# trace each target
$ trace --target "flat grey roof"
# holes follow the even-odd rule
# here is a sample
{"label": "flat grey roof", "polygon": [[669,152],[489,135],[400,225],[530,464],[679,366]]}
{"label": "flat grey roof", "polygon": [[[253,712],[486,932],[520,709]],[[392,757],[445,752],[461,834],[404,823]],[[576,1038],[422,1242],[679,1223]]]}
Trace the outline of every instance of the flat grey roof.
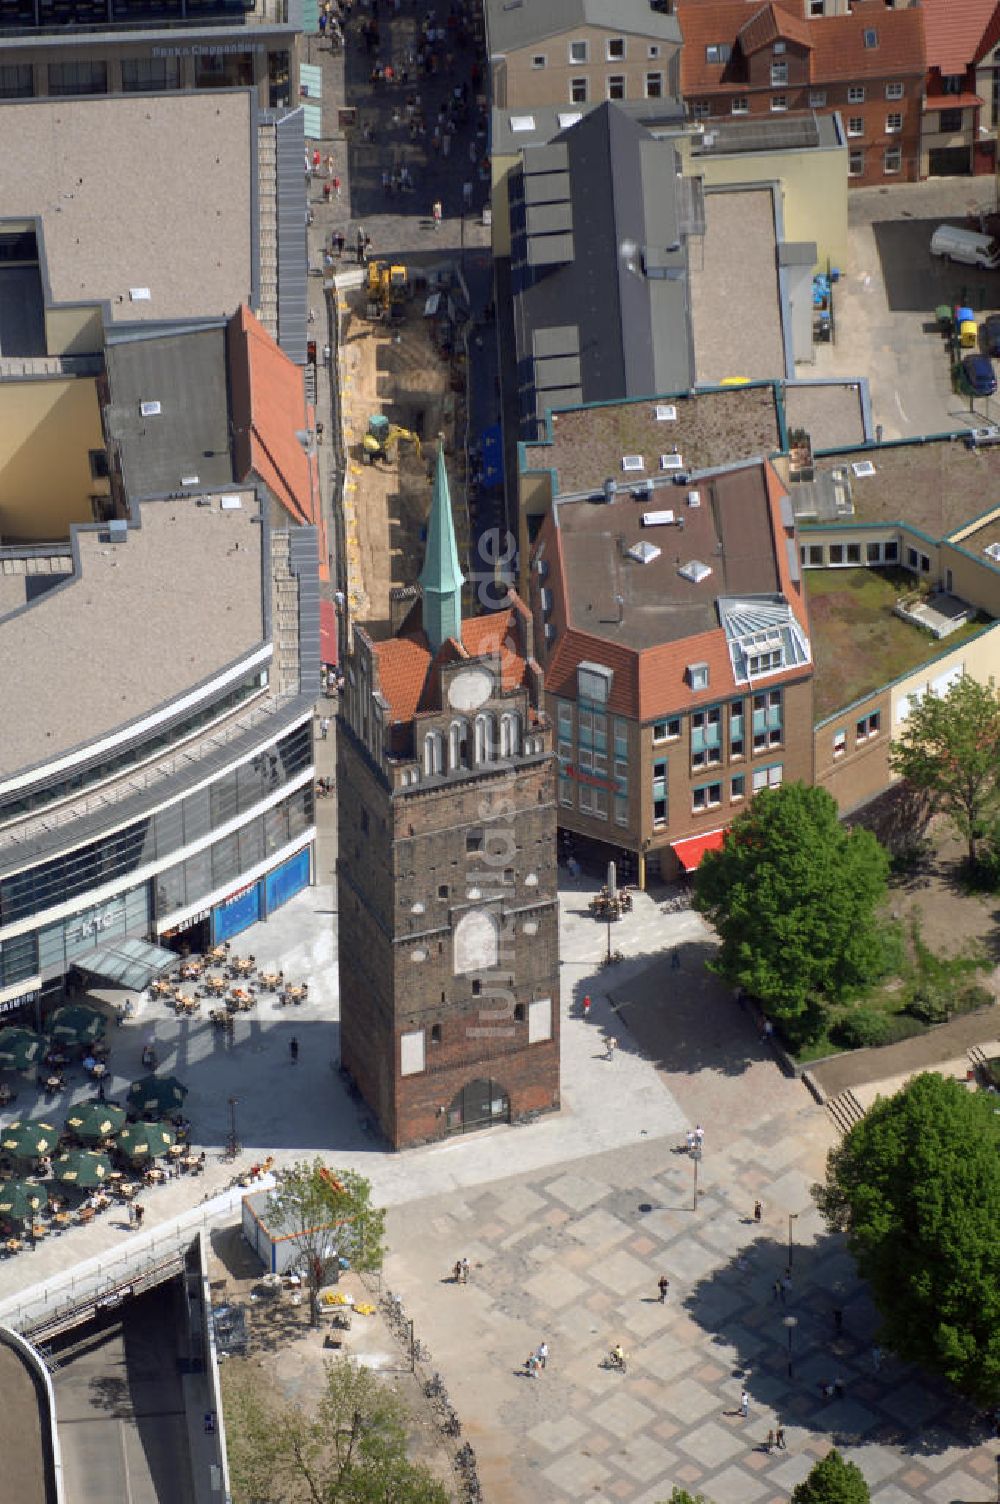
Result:
{"label": "flat grey roof", "polygon": [[700,253],[691,257],[691,294],[696,380],[701,384],[717,384],[728,378],[765,379],[785,376],[785,360],[776,258],[777,244],[774,205],[770,187],[705,192],[706,235]]}
{"label": "flat grey roof", "polygon": [[255,491],[232,492],[241,505],[223,509],[218,495],[202,506],[192,497],[143,503],[138,509],[140,524],[128,528],[125,541],[112,543],[105,527],[73,529],[79,558],[76,577],[0,621],[0,662],[22,666],[4,682],[4,732],[0,740],[0,776],[10,776],[122,728],[203,682],[260,645],[264,636],[262,581],[263,530]]}
{"label": "flat grey roof", "polygon": [[[109,302],[112,320],[131,322],[229,314],[252,296],[253,248],[257,235],[252,187],[256,174],[251,90],[231,92],[67,99],[49,98],[0,103],[0,138],[4,143],[3,172],[0,176],[0,220],[41,218],[43,244],[39,247],[50,298],[57,303]],[[149,299],[131,300],[132,289],[149,289]]]}
{"label": "flat grey roof", "polygon": [[678,18],[654,10],[650,0],[485,0],[488,48],[491,56],[511,52],[580,26],[603,27],[618,33],[647,36],[680,45],[681,35]]}
{"label": "flat grey roof", "polygon": [[842,144],[833,115],[813,115],[784,117],[724,121],[707,123],[704,136],[692,138],[692,156],[720,155],[756,152],[839,148]]}
{"label": "flat grey roof", "polygon": [[[109,436],[119,443],[127,494],[133,497],[228,486],[235,480],[231,456],[225,325],[205,329],[112,341],[107,348],[107,369],[111,398],[106,415]],[[154,400],[160,403],[160,413],[143,417],[140,404]]]}
{"label": "flat grey roof", "polygon": [[[754,464],[696,481],[701,505],[687,506],[687,488],[661,487],[643,504],[626,495],[608,505],[603,500],[562,503],[557,508],[565,584],[575,624],[596,635],[641,650],[717,628],[717,597],[767,595],[781,591],[781,579],[776,560],[763,465]],[[712,571],[698,583],[679,575],[679,566],[693,560],[704,562]],[[683,529],[674,524],[643,526],[642,517],[665,510],[683,519]],[[659,555],[646,564],[628,556],[627,549],[642,542],[660,549]]]}

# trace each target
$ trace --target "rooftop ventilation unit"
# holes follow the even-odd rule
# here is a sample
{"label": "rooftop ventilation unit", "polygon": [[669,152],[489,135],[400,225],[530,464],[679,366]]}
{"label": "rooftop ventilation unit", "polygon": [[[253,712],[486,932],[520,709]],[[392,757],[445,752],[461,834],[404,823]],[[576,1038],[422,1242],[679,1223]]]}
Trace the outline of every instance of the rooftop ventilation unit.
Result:
{"label": "rooftop ventilation unit", "polygon": [[635,500],[642,500],[652,494],[654,490],[654,484],[652,478],[647,478],[629,488],[631,497]]}
{"label": "rooftop ventilation unit", "polygon": [[692,560],[679,567],[678,572],[681,577],[693,583],[700,584],[712,574],[712,568],[699,560]]}
{"label": "rooftop ventilation unit", "polygon": [[578,123],[582,118],[582,113],[578,111],[572,112],[557,112],[557,119],[560,129],[566,129]]}
{"label": "rooftop ventilation unit", "polygon": [[687,497],[687,503],[690,508],[697,508],[701,506],[701,496],[700,491],[696,489],[688,490]]}
{"label": "rooftop ventilation unit", "polygon": [[660,455],[660,468],[664,471],[679,471],[684,468],[684,464],[682,456],[675,452]]}
{"label": "rooftop ventilation unit", "polygon": [[222,496],[220,505],[223,510],[232,510],[241,509],[242,504],[240,496]]}
{"label": "rooftop ventilation unit", "polygon": [[146,301],[151,300],[151,290],[147,287],[135,287],[129,289],[129,297],[131,302]]}
{"label": "rooftop ventilation unit", "polygon": [[986,445],[994,445],[1000,443],[1000,426],[993,424],[973,428],[965,437],[966,446],[971,449]]}
{"label": "rooftop ventilation unit", "polygon": [[627,556],[641,564],[648,564],[661,555],[662,551],[659,547],[647,541],[640,541],[627,549]]}
{"label": "rooftop ventilation unit", "polygon": [[604,483],[603,488],[603,499],[605,504],[609,505],[613,504],[617,491],[617,486],[614,478],[607,478]]}
{"label": "rooftop ventilation unit", "polygon": [[161,403],[157,400],[140,401],[140,412],[143,417],[149,417],[156,416],[161,414]]}
{"label": "rooftop ventilation unit", "polygon": [[676,520],[673,510],[664,509],[643,513],[641,521],[644,527],[648,527],[668,525],[673,525]]}
{"label": "rooftop ventilation unit", "polygon": [[1000,562],[1000,543],[994,542],[985,547],[983,551],[986,555],[996,562]]}
{"label": "rooftop ventilation unit", "polygon": [[113,543],[123,543],[127,541],[127,521],[115,519],[109,522],[108,526],[109,540]]}
{"label": "rooftop ventilation unit", "polygon": [[677,417],[677,409],[675,405],[665,404],[658,404],[655,408],[655,418],[657,422],[672,421],[676,421]]}
{"label": "rooftop ventilation unit", "polygon": [[519,133],[530,132],[535,129],[535,118],[531,115],[524,115],[516,116],[512,115],[510,118],[510,128],[512,132]]}
{"label": "rooftop ventilation unit", "polygon": [[621,461],[622,471],[628,473],[645,470],[644,460],[641,455],[631,454],[623,456]]}
{"label": "rooftop ventilation unit", "polygon": [[873,476],[876,472],[874,464],[869,460],[866,460],[852,463],[851,468],[856,477],[861,478]]}
{"label": "rooftop ventilation unit", "polygon": [[547,614],[551,611],[553,604],[553,594],[550,588],[542,587],[540,594],[541,605],[543,613]]}
{"label": "rooftop ventilation unit", "polygon": [[192,475],[182,476],[180,482],[181,485],[185,487],[192,487],[198,485],[200,481],[200,477],[196,474]]}

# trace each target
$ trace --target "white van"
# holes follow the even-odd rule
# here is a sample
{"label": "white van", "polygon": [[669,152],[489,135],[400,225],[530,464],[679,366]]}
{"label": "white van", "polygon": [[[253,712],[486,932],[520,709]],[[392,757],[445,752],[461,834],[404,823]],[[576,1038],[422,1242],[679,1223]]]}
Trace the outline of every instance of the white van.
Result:
{"label": "white van", "polygon": [[945,224],[939,226],[933,233],[930,245],[931,254],[956,262],[988,269],[997,269],[1000,265],[1000,246],[992,237]]}

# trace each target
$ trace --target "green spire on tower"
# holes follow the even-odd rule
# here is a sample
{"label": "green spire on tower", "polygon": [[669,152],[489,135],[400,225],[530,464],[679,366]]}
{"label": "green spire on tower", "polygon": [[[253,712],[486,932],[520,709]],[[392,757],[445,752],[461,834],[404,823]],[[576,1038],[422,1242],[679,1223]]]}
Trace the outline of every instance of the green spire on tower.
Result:
{"label": "green spire on tower", "polygon": [[422,620],[433,653],[449,638],[461,639],[461,591],[465,580],[460,568],[443,446],[439,441],[424,563],[419,579],[423,595]]}

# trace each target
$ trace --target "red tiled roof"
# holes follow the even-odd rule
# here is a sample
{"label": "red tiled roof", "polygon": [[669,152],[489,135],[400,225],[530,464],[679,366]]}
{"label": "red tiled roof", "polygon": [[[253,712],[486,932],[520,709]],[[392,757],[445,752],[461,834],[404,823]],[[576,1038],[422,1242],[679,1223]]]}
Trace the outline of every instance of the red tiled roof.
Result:
{"label": "red tiled roof", "polygon": [[329,665],[338,665],[338,636],[336,616],[333,605],[330,601],[320,600],[320,631],[321,663]]}
{"label": "red tiled roof", "polygon": [[[576,668],[585,661],[596,661],[613,670],[609,711],[645,722],[685,709],[690,710],[745,691],[747,686],[737,684],[725,632],[721,626],[638,651],[573,626],[567,600],[568,590],[560,529],[549,512],[536,540],[535,558],[542,543],[550,567],[545,583],[552,593],[552,610],[549,619],[556,627],[556,642],[545,668],[545,686],[550,693],[576,698]],[[785,540],[788,534],[781,517],[780,502],[786,492],[770,461],[763,462],[779,587],[805,633],[809,635],[808,612],[801,583],[792,580]],[[687,670],[694,663],[708,664],[709,688],[697,692],[690,687]],[[768,685],[776,687],[793,681],[812,671],[809,664],[768,676]]]}
{"label": "red tiled roof", "polygon": [[527,608],[512,591],[511,605],[502,611],[462,620],[462,641],[447,639],[433,658],[415,610],[408,620],[407,634],[372,644],[378,666],[381,691],[389,703],[391,723],[409,723],[419,711],[440,709],[440,668],[447,663],[488,656],[500,656],[502,690],[516,689],[524,683],[526,670],[526,634]]}
{"label": "red tiled roof", "polygon": [[943,75],[963,75],[976,57],[978,48],[997,9],[997,0],[922,0],[926,41],[927,67],[939,69]]}
{"label": "red tiled roof", "polygon": [[926,95],[923,105],[923,113],[936,112],[943,110],[955,109],[978,108],[982,106],[985,101],[979,96],[970,92],[953,95]]}
{"label": "red tiled roof", "polygon": [[973,54],[972,61],[978,64],[995,47],[1000,38],[1000,3],[997,3],[992,15],[986,26],[981,39]]}
{"label": "red tiled roof", "polygon": [[[920,6],[890,11],[875,0],[856,0],[851,14],[803,19],[795,0],[774,0],[749,15],[746,0],[680,0],[676,11],[684,42],[681,54],[681,93],[686,97],[717,90],[746,88],[742,70],[734,70],[733,63],[708,63],[705,49],[724,42],[741,51],[747,37],[751,52],[764,44],[769,28],[781,28],[779,34],[809,46],[809,82],[815,86],[828,82],[921,75],[926,71],[923,12]],[[864,33],[872,28],[878,33],[878,46],[865,48]],[[786,20],[781,17],[782,9],[792,12]]]}
{"label": "red tiled roof", "polygon": [[746,57],[772,43],[778,39],[792,40],[807,48],[811,48],[813,44],[808,23],[802,16],[794,16],[771,0],[749,18],[739,30],[738,34],[741,48]]}
{"label": "red tiled roof", "polygon": [[318,528],[320,578],[329,581],[330,573],[320,496],[317,458],[308,455],[297,434],[314,426],[316,416],[306,400],[303,372],[287,357],[245,304],[233,319],[238,338],[230,348],[239,367],[234,385],[245,395],[249,407],[248,448],[245,440],[236,444],[238,462],[255,471],[295,521]]}

